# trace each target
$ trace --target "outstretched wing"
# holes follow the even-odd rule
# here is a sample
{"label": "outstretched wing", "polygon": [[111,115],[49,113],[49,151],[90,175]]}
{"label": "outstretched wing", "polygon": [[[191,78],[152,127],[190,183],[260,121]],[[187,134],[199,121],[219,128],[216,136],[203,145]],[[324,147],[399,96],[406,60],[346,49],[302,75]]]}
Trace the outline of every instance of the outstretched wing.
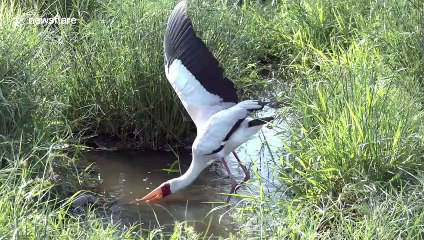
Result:
{"label": "outstretched wing", "polygon": [[185,1],[181,1],[174,9],[169,17],[167,27],[164,38],[165,66],[165,70],[167,78],[173,87],[192,119],[198,127],[205,123],[213,114],[236,104],[238,100],[234,83],[228,79],[223,75],[224,71],[220,66],[218,61],[208,49],[203,41],[197,37],[187,13],[187,5]]}

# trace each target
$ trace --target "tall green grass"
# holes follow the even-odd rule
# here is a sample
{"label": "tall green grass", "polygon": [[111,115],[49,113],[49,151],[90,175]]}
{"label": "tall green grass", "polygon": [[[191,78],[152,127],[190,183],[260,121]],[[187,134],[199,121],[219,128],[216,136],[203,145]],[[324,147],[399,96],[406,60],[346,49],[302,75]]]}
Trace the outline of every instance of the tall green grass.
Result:
{"label": "tall green grass", "polygon": [[[97,9],[98,14],[86,19],[80,18],[77,26],[39,26],[26,24],[29,17],[54,16],[59,9],[43,5],[28,7],[29,2],[2,1],[0,7],[0,158],[1,162],[0,181],[1,237],[25,239],[60,238],[91,238],[98,237],[107,239],[130,238],[143,233],[138,229],[123,230],[119,223],[110,223],[106,217],[94,212],[94,208],[88,209],[81,216],[74,212],[69,201],[61,200],[87,187],[74,165],[75,157],[69,156],[64,150],[68,143],[88,134],[92,135],[101,134],[117,135],[127,142],[139,142],[146,147],[155,147],[159,144],[180,138],[188,123],[184,121],[181,108],[163,74],[161,38],[168,8],[162,8],[161,12],[152,11],[148,3],[140,4],[126,2],[108,3]],[[73,4],[70,14],[84,10]],[[151,237],[160,237],[161,231],[147,232]],[[72,150],[78,150],[78,146],[73,146]]]}
{"label": "tall green grass", "polygon": [[370,183],[363,183],[346,185],[337,199],[330,196],[322,196],[316,204],[305,200],[300,202],[288,200],[275,202],[275,197],[270,199],[266,197],[262,199],[250,200],[244,208],[238,207],[234,216],[241,225],[240,230],[237,234],[233,235],[233,239],[354,239],[422,239],[424,222],[423,207],[423,179],[421,174],[416,183],[403,186],[400,190]]}
{"label": "tall green grass", "polygon": [[[16,12],[27,11],[3,19],[1,34],[2,38],[3,74],[2,81],[10,85],[3,90],[7,104],[27,105],[29,110],[25,114],[35,113],[34,117],[46,118],[43,123],[62,122],[69,126],[71,133],[82,134],[101,134],[116,135],[129,142],[138,142],[143,146],[154,147],[166,141],[178,139],[189,123],[182,118],[182,109],[177,100],[163,73],[163,61],[162,38],[167,11],[163,7],[161,11],[154,11],[148,3],[111,3],[104,4],[97,14],[88,20],[78,19],[78,26],[67,26],[63,25],[46,27],[26,24],[29,17],[48,16],[29,9],[22,10],[16,6],[10,6]],[[44,112],[46,108],[43,104],[55,104],[56,112],[50,117],[63,119],[49,120],[49,115]],[[21,97],[11,98],[12,87],[16,94],[27,95],[29,104],[16,102],[26,100]],[[42,10],[52,14],[55,8]],[[16,24],[17,19],[21,19],[24,24]],[[22,116],[18,120],[32,120]],[[3,12],[8,12],[7,7],[5,3]],[[43,110],[34,109],[31,104]],[[79,10],[77,5],[73,12]]]}
{"label": "tall green grass", "polygon": [[[422,115],[421,107],[422,97],[421,81],[423,52],[421,47],[422,33],[420,27],[421,11],[411,2],[386,1],[384,6],[379,1],[366,5],[362,3],[350,4],[346,1],[332,5],[325,1],[317,3],[317,9],[326,9],[316,21],[324,22],[320,19],[334,19],[333,23],[343,34],[336,34],[347,41],[330,40],[331,46],[316,42],[315,31],[320,31],[312,22],[297,40],[303,47],[302,59],[308,59],[297,65],[302,73],[297,79],[298,86],[293,93],[293,111],[295,115],[292,137],[285,148],[291,157],[282,161],[284,170],[282,176],[293,188],[294,192],[318,195],[331,192],[337,195],[345,184],[363,181],[388,181],[398,184],[397,180],[409,178],[422,168]],[[386,5],[390,5],[391,11],[399,14],[385,14],[388,9]],[[339,13],[350,9],[349,17]],[[400,38],[405,45],[398,44]]]}
{"label": "tall green grass", "polygon": [[296,93],[293,108],[302,114],[296,121],[292,136],[286,147],[290,157],[282,161],[284,170],[283,177],[292,185],[295,192],[317,195],[333,192],[336,196],[346,184],[363,181],[386,181],[398,184],[397,180],[410,178],[416,174],[416,170],[422,169],[422,119],[420,88],[418,80],[399,72],[394,71],[384,64],[376,49],[372,49],[366,45],[353,44],[346,52],[342,50],[333,58],[321,63],[321,70],[317,73],[306,75],[304,81],[311,82],[302,86]]}
{"label": "tall green grass", "polygon": [[287,186],[279,194],[291,193],[289,199],[276,199],[277,194],[271,194],[247,200],[236,216],[242,225],[240,238],[286,238],[365,239],[369,238],[388,239],[400,238],[419,239],[423,237],[424,219],[421,200],[423,163],[422,159],[423,145],[423,135],[422,88],[424,51],[423,44],[423,3],[414,1],[303,1],[282,3],[271,11],[274,21],[284,24],[269,27],[265,32],[279,31],[280,41],[292,51],[291,63],[285,67],[294,70],[294,89],[289,94],[293,104],[281,112],[289,122],[291,134],[281,149],[286,153],[280,157],[280,178]]}
{"label": "tall green grass", "polygon": [[[291,133],[282,148],[286,155],[279,157],[279,177],[293,197],[282,200],[275,197],[286,193],[281,190],[275,195],[253,196],[235,209],[241,228],[232,238],[377,238],[385,239],[422,237],[424,223],[422,165],[423,140],[422,89],[424,51],[423,40],[423,5],[419,0],[331,1],[243,1],[242,6],[235,6],[232,1],[191,1],[190,12],[196,29],[221,62],[229,78],[235,81],[243,98],[259,95],[280,101],[286,94],[291,100],[291,106],[281,111],[281,116],[287,119]],[[97,134],[116,135],[126,142],[154,148],[163,143],[181,139],[189,125],[184,111],[164,76],[162,38],[168,14],[177,1],[2,1],[0,7],[0,206],[0,234],[8,238],[133,238],[142,234],[150,238],[200,238],[184,224],[176,224],[174,234],[166,234],[158,230],[145,232],[135,228],[122,230],[118,224],[108,222],[89,208],[82,216],[73,213],[69,203],[62,200],[85,187],[82,178],[73,165],[75,158],[63,151],[67,143]],[[48,17],[57,15],[79,18],[75,26],[39,26],[16,23],[31,17],[44,16]]]}

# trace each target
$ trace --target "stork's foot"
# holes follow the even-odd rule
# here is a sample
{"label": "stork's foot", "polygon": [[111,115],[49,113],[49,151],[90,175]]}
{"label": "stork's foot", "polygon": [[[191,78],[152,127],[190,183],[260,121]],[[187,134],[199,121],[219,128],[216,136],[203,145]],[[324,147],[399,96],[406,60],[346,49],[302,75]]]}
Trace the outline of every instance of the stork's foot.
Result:
{"label": "stork's foot", "polygon": [[240,186],[241,185],[238,185],[235,181],[231,183],[231,189],[227,198],[226,202],[228,203],[230,200],[232,196],[231,195],[231,194],[235,194]]}
{"label": "stork's foot", "polygon": [[[237,193],[238,190],[242,185],[243,184],[249,180],[251,176],[250,175],[250,171],[251,163],[248,168],[243,164],[235,151],[233,151],[233,154],[236,159],[238,162],[244,173],[244,177],[242,181],[239,184],[235,185],[235,186],[233,190],[232,188],[230,193]],[[230,195],[229,198],[227,199],[230,199]]]}
{"label": "stork's foot", "polygon": [[242,164],[239,165],[241,166],[243,170],[245,175],[244,176],[243,180],[238,184],[237,185],[234,191],[234,193],[237,193],[238,189],[242,187],[243,184],[249,180],[251,176],[250,175],[250,170],[252,163],[250,163],[248,168],[247,168]]}

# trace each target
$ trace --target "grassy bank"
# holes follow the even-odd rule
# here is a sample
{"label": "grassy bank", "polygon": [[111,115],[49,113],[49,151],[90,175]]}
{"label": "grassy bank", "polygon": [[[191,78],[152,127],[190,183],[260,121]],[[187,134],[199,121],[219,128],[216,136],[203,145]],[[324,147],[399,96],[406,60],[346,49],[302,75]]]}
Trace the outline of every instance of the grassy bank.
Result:
{"label": "grassy bank", "polygon": [[[423,177],[422,85],[423,75],[423,4],[412,1],[336,1],[305,1],[301,3],[282,4],[273,20],[285,25],[273,29],[281,34],[293,56],[291,64],[285,67],[295,69],[294,82],[296,86],[289,94],[293,102],[281,115],[289,116],[291,135],[282,148],[285,153],[280,159],[280,179],[289,186],[287,192],[293,199],[276,201],[273,195],[252,200],[240,211],[260,217],[252,218],[242,228],[242,237],[306,238],[359,239],[392,239],[396,238],[423,239],[424,222],[422,197]],[[237,214],[241,223],[247,220]]]}
{"label": "grassy bank", "polygon": [[[280,110],[282,118],[289,123],[291,134],[282,147],[283,154],[277,154],[279,175],[290,198],[276,201],[274,195],[263,195],[249,199],[235,209],[241,229],[233,238],[374,238],[383,239],[424,237],[423,193],[424,187],[422,156],[424,150],[422,96],[424,47],[423,42],[423,4],[419,1],[378,0],[374,1],[307,1],[270,2],[248,1],[236,8],[230,1],[192,2],[190,12],[196,27],[226,69],[228,77],[235,81],[242,96],[266,95],[277,102],[287,95],[291,100],[291,106]],[[63,1],[40,2],[2,1],[0,7],[0,212],[0,235],[6,238],[132,238],[142,233],[135,229],[122,230],[117,223],[110,223],[90,209],[79,215],[65,199],[77,191],[87,189],[82,173],[75,170],[74,162],[76,158],[63,150],[70,142],[77,143],[89,136],[101,135],[116,136],[128,144],[153,148],[170,141],[178,141],[184,137],[190,125],[163,73],[162,38],[167,16],[175,1],[103,1],[85,0],[71,3]],[[27,24],[28,18],[40,16],[51,17],[57,14],[78,18],[77,25],[42,26]],[[174,236],[182,238],[196,237],[182,225],[176,225]],[[145,231],[154,239],[162,236],[160,231]],[[71,145],[69,149],[78,150],[78,145]]]}

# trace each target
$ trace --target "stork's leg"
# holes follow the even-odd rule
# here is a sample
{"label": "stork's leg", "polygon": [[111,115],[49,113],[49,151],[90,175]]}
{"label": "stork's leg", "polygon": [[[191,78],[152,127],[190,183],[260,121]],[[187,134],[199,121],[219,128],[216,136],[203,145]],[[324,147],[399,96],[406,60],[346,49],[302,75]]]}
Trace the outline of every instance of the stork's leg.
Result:
{"label": "stork's leg", "polygon": [[236,152],[234,151],[232,152],[235,158],[236,158],[244,173],[244,177],[243,181],[240,184],[240,185],[250,179],[250,172],[246,167],[241,161]]}
{"label": "stork's leg", "polygon": [[[238,185],[233,175],[230,170],[228,165],[225,159],[226,158],[221,158],[221,160],[230,178],[231,183],[232,187],[231,186],[230,194],[234,193],[237,186]],[[228,203],[229,201],[231,197],[232,196],[228,196],[227,201]]]}

